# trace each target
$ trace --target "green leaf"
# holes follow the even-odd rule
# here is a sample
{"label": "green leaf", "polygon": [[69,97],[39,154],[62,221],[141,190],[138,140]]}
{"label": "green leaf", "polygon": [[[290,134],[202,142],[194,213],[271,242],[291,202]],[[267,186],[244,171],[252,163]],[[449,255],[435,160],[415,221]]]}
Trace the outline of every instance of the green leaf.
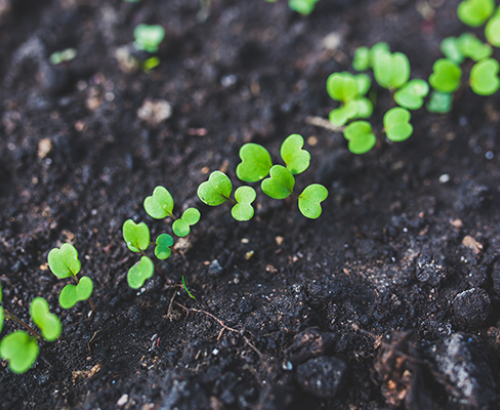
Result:
{"label": "green leaf", "polygon": [[495,3],[494,0],[467,0],[460,3],[457,10],[457,14],[459,18],[463,23],[472,27],[478,27],[484,24],[492,14],[495,7]]}
{"label": "green leaf", "polygon": [[356,104],[356,108],[357,112],[355,116],[355,118],[368,118],[372,115],[373,111],[373,106],[370,100],[364,97],[360,97],[352,101]]}
{"label": "green leaf", "polygon": [[174,244],[174,240],[173,239],[170,235],[166,234],[162,234],[156,239],[155,255],[158,259],[163,260],[167,259],[171,254],[172,251],[171,251],[170,247]]}
{"label": "green leaf", "polygon": [[152,196],[147,197],[144,201],[144,208],[148,215],[156,219],[162,219],[168,216],[171,216],[174,207],[174,203],[173,199],[171,195],[167,189],[161,186],[157,186],[154,190]]}
{"label": "green leaf", "polygon": [[492,54],[492,48],[489,44],[485,44],[474,35],[470,33],[463,33],[457,40],[457,45],[460,51],[463,55],[465,57],[471,58],[472,60],[477,61],[487,58]]}
{"label": "green leaf", "polygon": [[340,101],[346,103],[358,96],[358,82],[352,74],[348,72],[342,72],[340,73],[334,73],[329,76],[327,80],[326,88],[328,93],[333,100]]}
{"label": "green leaf", "polygon": [[135,44],[136,48],[152,53],[156,53],[158,51],[158,47],[165,35],[165,31],[162,26],[158,25],[151,25],[141,24],[135,27],[134,32]]}
{"label": "green leaf", "polygon": [[146,250],[150,244],[150,232],[148,226],[143,222],[136,224],[132,219],[128,219],[123,226],[123,236],[128,248],[133,252],[138,252]]}
{"label": "green leaf", "polygon": [[138,262],[129,269],[127,276],[127,280],[130,287],[134,289],[138,289],[143,286],[144,282],[148,279],[151,278],[154,272],[154,265],[151,259],[146,256],[142,256],[139,262]]}
{"label": "green leaf", "polygon": [[429,112],[439,113],[444,114],[450,112],[452,107],[451,106],[453,95],[448,93],[442,93],[434,90],[431,94],[430,99],[426,107]]}
{"label": "green leaf", "polygon": [[357,100],[353,100],[338,108],[331,111],[329,117],[329,121],[333,124],[337,126],[342,126],[351,119],[355,118],[358,112],[358,107]]}
{"label": "green leaf", "polygon": [[200,220],[201,214],[199,210],[195,208],[189,208],[185,210],[180,219],[178,219],[173,223],[172,228],[175,234],[180,237],[186,237],[190,232],[190,226],[194,225]]}
{"label": "green leaf", "polygon": [[65,309],[69,309],[73,307],[77,302],[87,300],[91,296],[93,289],[93,284],[92,280],[88,277],[85,276],[80,279],[78,284],[76,286],[71,284],[64,287],[59,297],[59,303],[61,307]]}
{"label": "green leaf", "polygon": [[354,77],[354,78],[357,84],[358,90],[357,96],[356,97],[364,95],[368,92],[371,86],[371,81],[370,77],[366,74],[359,74],[355,76]]}
{"label": "green leaf", "polygon": [[54,314],[50,313],[48,302],[44,298],[40,297],[33,298],[30,308],[30,314],[35,324],[40,328],[42,332],[42,336],[48,341],[54,341],[60,336],[62,327],[59,318]]}
{"label": "green leaf", "polygon": [[418,79],[414,79],[407,83],[397,91],[394,95],[394,99],[397,104],[405,108],[415,110],[421,108],[423,104],[423,98],[427,95],[429,91],[429,87],[426,81]]}
{"label": "green leaf", "polygon": [[209,177],[209,180],[201,184],[198,188],[197,193],[201,201],[210,206],[217,206],[229,200],[232,190],[232,183],[227,175],[220,171],[213,171]]}
{"label": "green leaf", "polygon": [[344,132],[344,136],[348,141],[348,147],[351,152],[355,154],[364,154],[372,149],[376,142],[376,138],[372,130],[371,124],[365,121],[357,121],[350,124],[345,128]]}
{"label": "green leaf", "polygon": [[299,174],[306,170],[309,166],[310,160],[310,155],[308,151],[302,149],[304,141],[301,135],[297,134],[292,134],[285,139],[281,146],[280,153],[281,157],[285,163],[288,170],[294,175]]}
{"label": "green leaf", "polygon": [[388,89],[395,89],[399,88],[408,81],[410,74],[410,66],[408,58],[403,53],[397,52],[392,54],[388,52],[379,52],[376,57],[373,68],[376,81],[381,86]]}
{"label": "green leaf", "polygon": [[18,374],[26,372],[34,363],[36,361],[39,351],[39,347],[36,342],[36,338],[32,337],[23,331],[16,331],[3,338],[0,343],[0,357],[9,362],[9,367],[11,371]]}
{"label": "green leaf", "polygon": [[485,28],[485,36],[489,43],[496,47],[500,47],[500,14],[497,12],[493,18],[489,20]]}
{"label": "green leaf", "polygon": [[358,47],[355,51],[354,57],[353,60],[353,68],[357,71],[365,71],[369,69],[370,67],[370,50],[366,47]]}
{"label": "green leaf", "polygon": [[232,207],[231,212],[233,218],[239,221],[246,221],[251,219],[254,214],[254,210],[251,204],[256,198],[256,194],[255,190],[251,187],[243,186],[236,189],[234,196],[237,204]]}
{"label": "green leaf", "polygon": [[460,65],[463,61],[465,57],[460,50],[457,38],[453,37],[449,37],[444,39],[441,43],[440,48],[443,53],[447,59],[451,60],[457,64]]}
{"label": "green leaf", "polygon": [[77,275],[81,268],[81,264],[78,258],[78,252],[71,244],[67,243],[61,246],[61,248],[55,248],[50,251],[48,255],[48,261],[49,267],[54,275],[61,279]]}
{"label": "green leaf", "polygon": [[375,63],[375,60],[378,58],[379,54],[388,53],[390,54],[390,48],[387,42],[378,42],[371,47],[370,52],[370,66],[373,67]]}
{"label": "green leaf", "polygon": [[314,8],[316,3],[319,0],[289,0],[289,5],[290,9],[299,13],[303,15],[308,15],[312,12]]}
{"label": "green leaf", "polygon": [[272,198],[277,199],[284,199],[293,193],[293,189],[295,181],[293,176],[291,172],[286,168],[280,165],[276,165],[271,168],[270,173],[270,177],[263,180],[261,186],[263,192]]}
{"label": "green leaf", "polygon": [[409,138],[413,132],[413,126],[409,123],[411,116],[409,111],[403,108],[396,107],[389,110],[384,116],[384,129],[388,139],[392,141],[398,142],[403,141]]}
{"label": "green leaf", "polygon": [[0,332],[2,331],[4,320],[4,312],[3,307],[0,306]]}
{"label": "green leaf", "polygon": [[455,91],[459,88],[461,81],[462,71],[458,65],[449,59],[438,59],[433,66],[433,73],[429,78],[430,85],[436,90],[443,93],[451,93]]}
{"label": "green leaf", "polygon": [[298,206],[301,213],[306,217],[311,219],[315,219],[319,217],[322,213],[321,202],[325,200],[328,196],[328,190],[323,186],[319,184],[313,184],[306,187],[298,199]]}
{"label": "green leaf", "polygon": [[474,65],[471,70],[470,77],[470,86],[475,93],[481,95],[490,95],[496,92],[500,85],[500,79],[498,78],[499,64],[495,59],[486,59]]}
{"label": "green leaf", "polygon": [[242,181],[247,182],[256,182],[261,180],[267,176],[272,165],[272,161],[269,152],[261,145],[253,143],[247,143],[242,146],[239,152],[239,155],[242,161],[237,167],[236,170],[237,177]]}

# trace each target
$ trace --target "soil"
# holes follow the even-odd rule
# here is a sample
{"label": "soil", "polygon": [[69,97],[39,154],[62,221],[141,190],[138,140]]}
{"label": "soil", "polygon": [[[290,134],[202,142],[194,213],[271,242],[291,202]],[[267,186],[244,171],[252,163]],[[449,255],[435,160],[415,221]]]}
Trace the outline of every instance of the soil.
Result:
{"label": "soil", "polygon": [[[288,409],[500,409],[500,247],[498,126],[500,97],[479,97],[464,89],[449,115],[431,115],[423,109],[413,113],[414,136],[396,145],[381,141],[372,152],[358,157],[349,153],[343,135],[308,124],[308,116],[326,117],[336,105],[325,92],[325,81],[332,72],[350,69],[354,48],[384,40],[410,57],[413,78],[428,78],[443,38],[466,31],[455,15],[458,0],[425,1],[393,0],[365,1],[321,0],[309,17],[290,12],[285,1],[243,0],[143,0],[137,4],[116,0],[2,0],[0,4],[0,134],[0,275],[4,307],[29,322],[29,305],[35,296],[44,296],[63,323],[63,333],[55,343],[41,342],[38,362],[23,375],[12,374],[4,360],[0,369],[1,409]],[[278,163],[280,143],[293,132],[303,135],[312,157],[310,168],[297,178],[298,191],[311,182],[323,183],[330,191],[319,220],[305,220],[291,202],[270,200],[259,191],[255,217],[244,224],[231,219],[229,206],[207,207],[198,200],[196,190],[212,170],[224,169],[234,182],[239,148],[248,141],[265,145]],[[125,219],[147,222],[154,237],[170,229],[170,224],[148,218],[141,203],[158,184],[167,187],[175,199],[177,214],[190,205],[201,209],[202,219],[169,259],[158,263],[166,277],[156,273],[139,292],[128,288],[126,274],[139,257],[127,249],[120,230]],[[47,266],[47,252],[65,242],[73,243],[81,257],[83,274],[93,278],[96,313],[89,316],[89,305],[82,301],[69,311],[59,308],[57,300],[64,283],[51,274]],[[140,23],[161,24],[167,32],[158,52],[161,64],[149,72],[129,72],[117,62],[116,50],[133,42],[133,28]],[[141,118],[137,112],[146,101],[164,101],[164,118]],[[51,53],[71,47],[77,49],[77,58],[56,67],[47,62]],[[381,89],[372,122],[380,130],[382,114],[392,103]],[[195,301],[177,286],[184,276]],[[18,326],[6,321],[2,337]]]}

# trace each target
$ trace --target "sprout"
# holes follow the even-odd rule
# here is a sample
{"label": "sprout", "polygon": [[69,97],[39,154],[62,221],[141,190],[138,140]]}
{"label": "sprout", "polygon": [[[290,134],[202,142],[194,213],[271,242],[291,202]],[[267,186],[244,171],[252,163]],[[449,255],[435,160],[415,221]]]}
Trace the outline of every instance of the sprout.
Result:
{"label": "sprout", "polygon": [[458,65],[462,63],[465,57],[461,51],[459,45],[459,41],[454,37],[449,37],[444,39],[441,43],[440,48],[446,58],[454,62]]}
{"label": "sprout", "polygon": [[313,10],[315,6],[315,4],[320,0],[289,0],[289,6],[292,10],[304,15],[309,15]]}
{"label": "sprout", "polygon": [[298,206],[301,213],[306,217],[311,219],[315,219],[319,217],[322,213],[322,209],[320,203],[324,201],[328,196],[328,190],[323,186],[319,184],[311,184],[305,188],[303,192],[299,195],[298,200]]}
{"label": "sprout", "polygon": [[471,70],[470,77],[470,86],[475,93],[481,95],[490,95],[496,92],[500,85],[500,79],[498,78],[499,64],[495,59],[486,59],[474,65]]}
{"label": "sprout", "polygon": [[139,262],[138,262],[129,269],[127,276],[127,281],[129,285],[132,289],[137,289],[143,286],[144,282],[148,279],[151,278],[154,272],[154,265],[151,259],[146,256],[142,256]]}
{"label": "sprout", "polygon": [[273,164],[270,155],[266,149],[259,144],[251,143],[247,143],[242,146],[239,152],[239,156],[242,161],[236,168],[236,174],[241,181],[248,182],[254,182],[259,181],[266,177]]}
{"label": "sprout", "polygon": [[70,61],[76,57],[77,55],[77,51],[73,48],[67,48],[67,49],[57,52],[52,53],[50,57],[49,58],[50,63],[54,65],[56,65],[60,64],[64,62]]}
{"label": "sprout", "polygon": [[443,93],[451,93],[455,91],[459,88],[461,80],[462,71],[458,65],[449,59],[438,59],[433,66],[433,73],[429,78],[430,85],[436,90]]}
{"label": "sprout", "polygon": [[439,113],[443,114],[447,113],[451,111],[451,105],[453,94],[449,93],[444,93],[437,91],[433,91],[431,94],[430,99],[426,107],[429,112]]}
{"label": "sprout", "polygon": [[165,34],[165,31],[162,26],[158,25],[151,25],[141,24],[135,27],[134,32],[135,43],[134,44],[137,49],[146,51],[150,53],[157,53],[159,45],[164,38]]}
{"label": "sprout", "polygon": [[485,28],[485,36],[489,43],[496,47],[500,47],[500,9],[497,9],[497,11],[493,17],[489,20]]}
{"label": "sprout", "polygon": [[40,297],[36,297],[32,302],[30,308],[30,314],[32,318],[34,323],[41,329],[43,338],[48,341],[54,341],[60,336],[62,328],[61,323],[58,317],[54,314],[50,313],[48,302],[44,298]]}
{"label": "sprout", "polygon": [[377,82],[380,86],[391,90],[398,89],[408,81],[410,74],[410,66],[409,61],[405,54],[398,52],[392,54],[388,51],[381,50],[374,55],[373,65],[374,75]]}
{"label": "sprout", "polygon": [[358,47],[355,51],[353,62],[353,68],[357,71],[365,71],[369,69],[370,67],[370,49],[367,47],[362,46],[364,47]]}
{"label": "sprout", "polygon": [[459,4],[457,11],[457,14],[459,18],[463,23],[472,27],[478,27],[482,25],[486,22],[493,12],[495,7],[495,3],[494,0],[466,0]]}
{"label": "sprout", "polygon": [[24,373],[32,366],[38,357],[39,347],[36,342],[36,338],[23,331],[15,331],[2,339],[0,343],[0,357],[9,362],[9,368],[15,373]]}
{"label": "sprout", "polygon": [[389,110],[384,116],[384,128],[387,138],[392,141],[398,142],[403,141],[407,139],[412,135],[413,131],[413,126],[409,123],[411,116],[409,111],[403,108],[396,107]]}
{"label": "sprout", "polygon": [[261,186],[263,192],[272,198],[277,199],[285,199],[293,193],[293,189],[295,182],[295,180],[291,172],[286,168],[280,165],[274,165],[270,171],[270,177],[263,180]]}
{"label": "sprout", "polygon": [[60,279],[71,277],[75,280],[77,286],[69,284],[64,287],[59,297],[59,303],[64,309],[68,309],[74,306],[78,301],[88,300],[93,311],[96,310],[90,297],[93,290],[93,283],[91,279],[85,276],[79,279],[77,276],[81,268],[81,264],[78,258],[78,252],[71,244],[67,243],[62,245],[60,249],[56,248],[52,249],[48,255],[48,263],[52,273]]}
{"label": "sprout", "polygon": [[472,34],[468,33],[463,33],[457,40],[457,45],[460,51],[464,57],[468,57],[475,61],[478,61],[489,57],[492,53],[492,48],[489,44],[485,44],[480,41],[477,37]]}
{"label": "sprout", "polygon": [[405,108],[415,110],[421,108],[423,104],[423,98],[427,95],[429,91],[429,87],[426,81],[418,79],[414,79],[407,83],[397,91],[394,95],[394,99],[397,104]]}
{"label": "sprout", "polygon": [[348,149],[354,154],[363,154],[371,150],[375,146],[376,142],[376,137],[373,132],[372,127],[370,123],[366,121],[357,121],[350,124],[345,128],[344,132],[344,136],[348,141]]}

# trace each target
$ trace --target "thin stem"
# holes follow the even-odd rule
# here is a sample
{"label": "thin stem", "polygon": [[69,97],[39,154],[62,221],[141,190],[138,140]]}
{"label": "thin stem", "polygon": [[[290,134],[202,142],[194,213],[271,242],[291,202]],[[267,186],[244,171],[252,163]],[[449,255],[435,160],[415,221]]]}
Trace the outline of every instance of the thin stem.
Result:
{"label": "thin stem", "polygon": [[[96,311],[95,306],[91,298],[89,297],[87,300],[90,306],[92,311],[95,313]],[[77,276],[74,274],[73,273],[73,277],[77,285],[79,284],[79,280]]]}
{"label": "thin stem", "polygon": [[223,195],[221,195],[226,201],[232,203],[230,204],[236,205],[237,203],[236,201]]}
{"label": "thin stem", "polygon": [[38,338],[42,336],[35,330],[30,326],[16,316],[5,309],[4,310],[4,314],[5,318],[15,322],[22,326],[30,332],[32,336]]}
{"label": "thin stem", "polygon": [[310,116],[306,118],[306,122],[309,124],[329,130],[335,132],[343,132],[345,128],[345,126],[343,126],[339,127],[334,125],[328,120],[318,117],[316,117]]}

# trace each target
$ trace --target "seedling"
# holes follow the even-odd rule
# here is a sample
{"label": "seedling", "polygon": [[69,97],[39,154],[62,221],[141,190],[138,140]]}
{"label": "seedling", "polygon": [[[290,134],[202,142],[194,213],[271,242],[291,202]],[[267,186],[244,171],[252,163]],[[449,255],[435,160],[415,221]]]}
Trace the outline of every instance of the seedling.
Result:
{"label": "seedling", "polygon": [[53,52],[49,58],[50,63],[54,65],[56,65],[61,64],[61,63],[70,61],[76,57],[77,55],[77,51],[73,48],[69,48],[58,52]]}
{"label": "seedling", "polygon": [[165,31],[162,26],[158,25],[151,25],[141,24],[135,27],[134,32],[135,43],[134,44],[137,49],[146,51],[150,53],[157,53],[159,45],[165,37]]}
{"label": "seedling", "polygon": [[462,70],[458,65],[451,60],[447,59],[438,59],[433,66],[433,72],[429,78],[430,85],[436,90],[443,93],[451,93],[457,90],[461,84]]}
{"label": "seedling", "polygon": [[458,17],[463,23],[472,27],[478,27],[484,24],[489,18],[493,12],[495,7],[495,3],[494,0],[466,0],[461,3],[458,7],[457,12]]}
{"label": "seedling", "polygon": [[394,99],[399,106],[409,109],[414,110],[421,108],[424,102],[423,100],[427,95],[429,91],[429,87],[426,81],[418,79],[415,79],[410,81],[400,88],[394,95]]}
{"label": "seedling", "polygon": [[463,57],[472,59],[474,61],[479,61],[483,59],[488,58],[492,53],[492,47],[488,44],[483,43],[477,37],[469,33],[465,33],[456,39],[456,42],[459,50]]}
{"label": "seedling", "polygon": [[496,92],[500,85],[500,79],[498,78],[499,64],[495,59],[486,59],[472,66],[470,77],[470,86],[475,93],[479,95],[490,95]]}
{"label": "seedling", "polygon": [[452,106],[453,94],[447,93],[443,93],[436,91],[432,91],[429,101],[426,107],[429,112],[439,113],[444,114],[450,112]]}
{"label": "seedling", "polygon": [[403,108],[396,107],[389,110],[384,116],[384,130],[388,139],[392,141],[397,142],[403,141],[407,139],[412,135],[413,131],[413,126],[409,123],[411,116],[410,112]]}
{"label": "seedling", "polygon": [[337,126],[341,126],[350,120],[356,118],[366,118],[370,117],[373,111],[372,103],[364,96],[370,88],[371,82],[370,78],[365,74],[353,75],[348,72],[336,73],[329,76],[326,87],[327,91],[331,98],[342,103],[341,107],[331,111],[329,118],[330,122]]}
{"label": "seedling", "polygon": [[408,80],[410,75],[410,66],[408,58],[404,54],[399,52],[391,53],[387,51],[380,50],[375,53],[373,57],[373,69],[375,78],[378,84],[382,87],[391,90],[391,91],[399,88],[405,84]]}
{"label": "seedling", "polygon": [[308,15],[313,11],[316,4],[319,0],[289,0],[289,6],[292,10],[304,15]]}
{"label": "seedling", "polygon": [[366,121],[357,121],[350,124],[345,128],[344,132],[344,136],[348,141],[348,149],[354,154],[363,154],[371,150],[375,146],[376,142],[376,137],[373,132],[372,127],[370,123]]}
{"label": "seedling", "polygon": [[174,202],[172,197],[167,189],[161,186],[157,186],[154,190],[152,196],[147,197],[144,201],[144,208],[150,217],[157,219],[162,219],[170,216],[174,221],[172,228],[174,234],[180,237],[186,237],[190,232],[190,226],[194,225],[199,221],[201,214],[196,208],[190,208],[186,209],[179,219],[173,214]]}
{"label": "seedling", "polygon": [[496,47],[500,47],[500,9],[497,9],[495,14],[488,22],[485,28],[485,36],[489,43]]}
{"label": "seedling", "polygon": [[95,311],[95,307],[90,297],[93,290],[93,282],[89,277],[84,276],[79,279],[77,276],[81,268],[81,264],[78,258],[78,252],[71,244],[67,243],[58,248],[53,248],[48,255],[48,261],[49,267],[53,274],[60,279],[71,277],[75,280],[77,286],[70,284],[66,285],[61,292],[59,298],[59,303],[63,309],[70,309],[79,301],[87,300],[92,310]]}
{"label": "seedling", "polygon": [[[37,341],[41,336],[48,341],[55,341],[60,335],[62,326],[60,321],[56,315],[50,313],[48,303],[44,298],[36,297],[32,302],[30,308],[30,314],[34,323],[41,329],[41,335],[30,326],[13,314],[4,309],[0,305],[0,332],[2,330],[4,319],[12,320],[27,329],[29,333],[22,331],[16,331],[3,338],[0,342],[0,357],[9,362],[9,368],[15,373],[24,373],[33,365],[38,356],[39,348]],[[0,287],[0,304],[2,301],[2,292]]]}

